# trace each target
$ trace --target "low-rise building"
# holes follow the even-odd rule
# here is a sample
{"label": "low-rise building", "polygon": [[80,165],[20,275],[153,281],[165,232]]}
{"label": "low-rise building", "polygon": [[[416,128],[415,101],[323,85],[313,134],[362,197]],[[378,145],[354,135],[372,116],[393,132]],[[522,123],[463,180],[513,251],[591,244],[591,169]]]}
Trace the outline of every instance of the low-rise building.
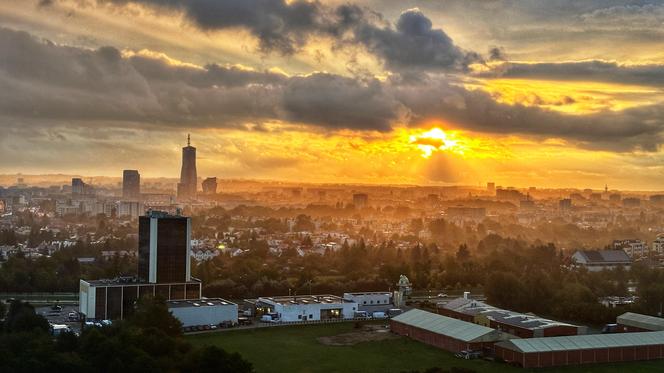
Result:
{"label": "low-rise building", "polygon": [[507,362],[517,364],[524,368],[535,368],[594,363],[601,363],[659,359],[664,358],[664,332],[642,332],[638,333],[600,334],[570,336],[548,337],[525,339],[513,339],[496,343],[495,348],[495,356]]}
{"label": "low-rise building", "polygon": [[555,336],[585,334],[586,328],[584,327],[556,321],[539,317],[531,314],[526,314],[498,308],[476,300],[463,297],[455,299],[438,307],[438,312],[443,315],[451,317],[497,329],[515,336],[522,338],[529,338],[547,336]]}
{"label": "low-rise building", "polygon": [[390,292],[360,292],[358,293],[343,293],[343,299],[345,300],[357,303],[359,311],[375,312],[386,311],[393,308],[393,294]]}
{"label": "low-rise building", "polygon": [[635,313],[627,312],[617,317],[618,331],[623,332],[634,332],[657,331],[664,331],[664,318],[657,317]]}
{"label": "low-rise building", "polygon": [[632,263],[632,259],[622,250],[601,250],[597,251],[579,250],[573,254],[572,259],[574,266],[583,267],[591,271],[599,271],[607,269],[611,269],[622,266],[626,269],[629,269]]}
{"label": "low-rise building", "polygon": [[390,319],[390,325],[391,331],[399,335],[406,336],[424,343],[452,352],[459,352],[465,350],[481,351],[487,348],[492,349],[494,344],[499,341],[503,341],[514,337],[506,333],[488,327],[417,309],[412,309]]}
{"label": "low-rise building", "polygon": [[232,302],[219,298],[200,298],[202,299],[180,300],[167,301],[168,310],[182,323],[183,327],[203,325],[216,325],[223,324],[236,325],[238,321],[238,305]]}
{"label": "low-rise building", "polygon": [[628,239],[624,240],[613,240],[613,248],[617,250],[623,250],[631,258],[636,258],[648,255],[648,248],[647,243],[643,241],[638,239]]}
{"label": "low-rise building", "polygon": [[332,295],[304,295],[302,296],[294,296],[262,297],[257,299],[256,306],[263,314],[276,314],[278,320],[282,322],[314,321],[330,319],[351,319],[355,317],[355,312],[359,310],[356,302],[345,300],[340,297]]}

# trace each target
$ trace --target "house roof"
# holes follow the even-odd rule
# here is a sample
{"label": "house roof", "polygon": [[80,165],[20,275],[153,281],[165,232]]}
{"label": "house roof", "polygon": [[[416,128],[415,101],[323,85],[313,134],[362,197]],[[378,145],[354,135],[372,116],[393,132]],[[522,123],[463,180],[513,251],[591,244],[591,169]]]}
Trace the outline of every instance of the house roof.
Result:
{"label": "house roof", "polygon": [[404,324],[426,330],[434,333],[443,335],[465,342],[485,342],[503,340],[511,337],[510,335],[498,331],[494,329],[468,322],[417,309],[413,309],[392,318],[392,320]]}
{"label": "house roof", "polygon": [[664,318],[657,317],[635,313],[627,312],[617,317],[617,323],[624,325],[636,327],[642,329],[656,331],[664,331]]}
{"label": "house roof", "polygon": [[582,256],[589,263],[631,263],[631,258],[622,250],[612,250],[590,251],[582,250],[584,251],[578,251],[577,254]]}
{"label": "house roof", "polygon": [[640,332],[638,333],[624,333],[583,335],[552,337],[546,337],[522,339],[513,339],[497,343],[496,345],[513,351],[525,353],[532,353],[558,351],[571,351],[604,348],[628,347],[637,346],[664,345],[664,332]]}

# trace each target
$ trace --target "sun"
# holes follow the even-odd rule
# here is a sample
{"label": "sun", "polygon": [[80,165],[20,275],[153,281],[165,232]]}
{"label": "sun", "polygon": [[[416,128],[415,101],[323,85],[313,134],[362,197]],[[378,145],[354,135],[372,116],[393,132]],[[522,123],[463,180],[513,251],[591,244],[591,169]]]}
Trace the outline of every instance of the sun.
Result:
{"label": "sun", "polygon": [[436,151],[453,151],[457,153],[463,154],[463,150],[458,141],[453,134],[448,133],[437,127],[422,133],[413,135],[410,136],[410,142],[416,145],[422,152],[422,156],[425,158],[429,158]]}

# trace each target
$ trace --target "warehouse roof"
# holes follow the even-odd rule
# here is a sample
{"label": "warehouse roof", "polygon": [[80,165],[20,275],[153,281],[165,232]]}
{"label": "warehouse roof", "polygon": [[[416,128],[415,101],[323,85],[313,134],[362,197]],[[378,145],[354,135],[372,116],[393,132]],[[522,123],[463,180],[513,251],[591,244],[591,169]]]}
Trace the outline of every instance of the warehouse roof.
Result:
{"label": "warehouse roof", "polygon": [[506,324],[530,330],[543,329],[561,326],[574,327],[578,326],[553,320],[542,318],[532,314],[526,314],[498,308],[477,300],[463,298],[459,298],[442,305],[442,308],[448,309],[457,312],[472,316],[482,315],[492,320]]}
{"label": "warehouse roof", "polygon": [[627,312],[617,317],[617,323],[624,325],[635,327],[642,329],[656,331],[664,331],[664,318],[657,317],[635,313]]}
{"label": "warehouse roof", "polygon": [[327,294],[321,295],[308,295],[264,297],[258,298],[257,302],[272,304],[279,304],[285,306],[315,304],[332,304],[353,303],[338,296]]}
{"label": "warehouse roof", "polygon": [[176,300],[167,301],[168,308],[176,308],[199,307],[225,306],[237,305],[234,303],[221,298],[202,298],[200,299],[183,300],[175,301]]}
{"label": "warehouse roof", "polygon": [[642,346],[655,345],[664,345],[664,332],[641,332],[637,333],[598,334],[590,335],[583,335],[552,337],[547,337],[523,339],[513,339],[498,343],[497,346],[509,349],[517,352],[532,353],[558,351],[569,351],[593,349]]}
{"label": "warehouse roof", "polygon": [[591,264],[600,263],[604,264],[609,263],[613,264],[618,263],[631,263],[632,261],[630,257],[622,250],[603,250],[595,251],[583,250],[575,252],[575,256],[585,260],[585,262]]}
{"label": "warehouse roof", "polygon": [[508,339],[509,335],[487,327],[444,316],[429,312],[417,309],[413,309],[392,318],[393,321],[430,331],[434,333],[448,336],[452,338],[466,342],[494,341]]}

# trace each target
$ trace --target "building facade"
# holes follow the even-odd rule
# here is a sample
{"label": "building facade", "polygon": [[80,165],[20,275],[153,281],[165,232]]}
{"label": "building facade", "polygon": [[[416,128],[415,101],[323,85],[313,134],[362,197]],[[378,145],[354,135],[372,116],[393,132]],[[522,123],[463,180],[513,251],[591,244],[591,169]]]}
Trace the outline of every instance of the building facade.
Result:
{"label": "building facade", "polygon": [[182,148],[182,163],[180,181],[177,186],[177,197],[181,200],[191,199],[196,197],[197,185],[196,153],[196,148],[190,145],[190,138],[188,134],[187,142],[187,146]]}
{"label": "building facade", "polygon": [[140,199],[140,173],[136,170],[123,170],[122,195],[123,200],[129,200],[136,201]]}
{"label": "building facade", "polygon": [[209,177],[204,180],[202,184],[203,193],[207,195],[213,195],[217,193],[217,188],[218,186],[216,177]]}

